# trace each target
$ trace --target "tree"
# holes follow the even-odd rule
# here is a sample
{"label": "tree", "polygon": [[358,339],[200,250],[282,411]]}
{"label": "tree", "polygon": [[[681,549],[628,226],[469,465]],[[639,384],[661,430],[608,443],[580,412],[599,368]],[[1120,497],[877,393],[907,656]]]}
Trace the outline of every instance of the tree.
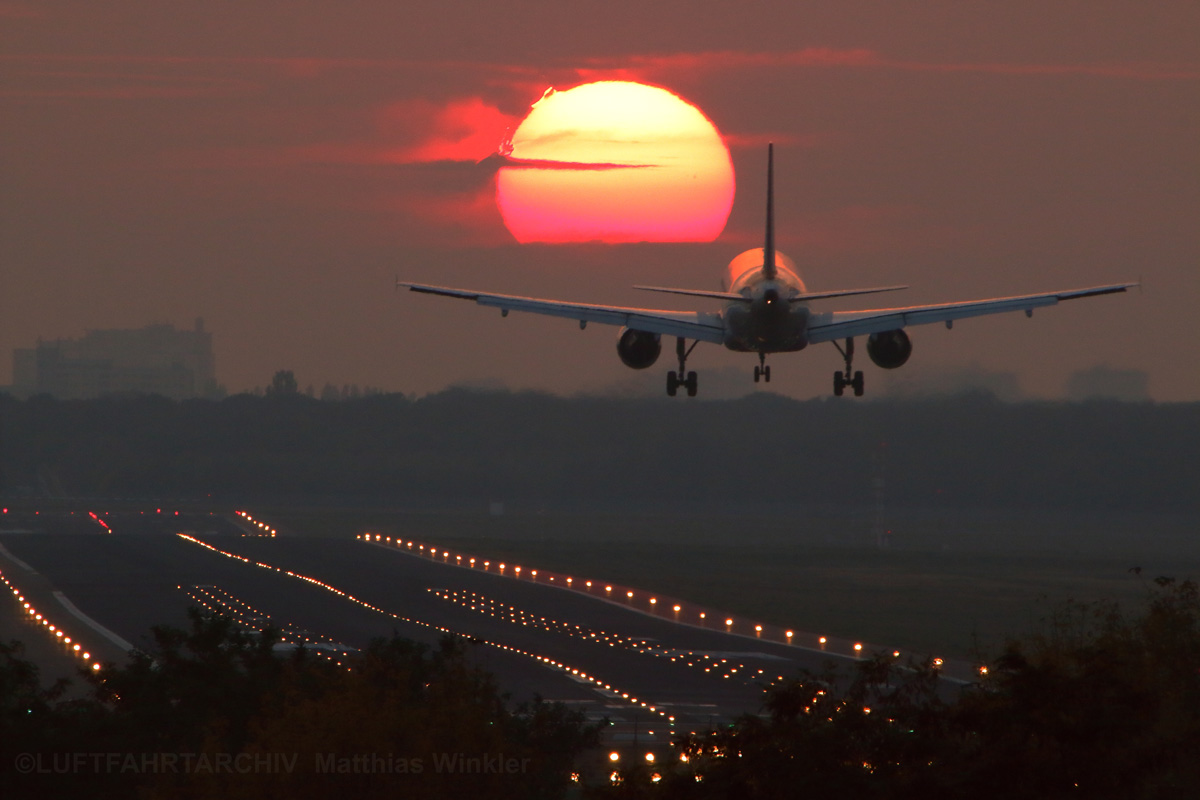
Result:
{"label": "tree", "polygon": [[282,370],[276,372],[273,377],[270,385],[266,390],[266,395],[281,396],[289,396],[299,394],[298,384],[292,371],[290,370]]}

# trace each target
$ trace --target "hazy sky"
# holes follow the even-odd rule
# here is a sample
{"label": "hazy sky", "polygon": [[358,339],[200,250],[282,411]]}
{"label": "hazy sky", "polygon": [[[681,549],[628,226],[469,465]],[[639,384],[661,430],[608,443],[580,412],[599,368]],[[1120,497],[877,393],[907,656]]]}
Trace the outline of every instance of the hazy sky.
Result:
{"label": "hazy sky", "polygon": [[[471,304],[392,291],[395,278],[584,301],[686,308],[690,302],[630,290],[634,283],[715,288],[724,264],[761,240],[767,141],[775,140],[778,245],[797,262],[810,290],[909,283],[903,302],[939,302],[1142,279],[1144,292],[1076,302],[1034,313],[915,328],[908,375],[970,369],[1014,373],[1029,396],[1062,397],[1069,373],[1098,365],[1147,371],[1156,400],[1200,400],[1200,5],[1192,0],[1146,2],[729,2],[314,2],[0,2],[0,386],[11,381],[11,349],[94,329],[168,322],[188,328],[199,315],[214,334],[218,377],[232,392],[267,383],[275,369],[293,369],[301,386],[352,383],[421,394],[453,384],[502,384],[570,393],[615,387],[661,393],[669,358],[638,374],[617,360],[614,328],[479,309]],[[726,137],[736,169],[737,195],[725,234],[709,244],[517,245],[494,206],[494,173],[476,166],[546,90],[609,77],[667,87],[704,111]],[[773,389],[801,397],[827,394],[840,359],[831,345],[773,358]],[[701,373],[701,393],[732,378],[750,389],[754,358],[704,344],[688,364]],[[886,376],[862,358],[869,392],[886,386]],[[886,300],[842,301],[842,307],[889,304]]]}

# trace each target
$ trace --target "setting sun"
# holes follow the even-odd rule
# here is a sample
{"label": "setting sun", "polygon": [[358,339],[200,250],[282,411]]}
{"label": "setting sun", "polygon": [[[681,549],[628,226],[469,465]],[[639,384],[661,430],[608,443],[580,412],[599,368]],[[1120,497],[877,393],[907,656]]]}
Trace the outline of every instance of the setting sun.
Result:
{"label": "setting sun", "polygon": [[562,242],[711,241],[721,234],[734,198],[734,175],[729,153],[716,127],[697,108],[664,89],[631,82],[607,81],[587,84],[560,92],[548,90],[513,133],[506,163],[497,176],[497,201],[507,230],[520,242]]}

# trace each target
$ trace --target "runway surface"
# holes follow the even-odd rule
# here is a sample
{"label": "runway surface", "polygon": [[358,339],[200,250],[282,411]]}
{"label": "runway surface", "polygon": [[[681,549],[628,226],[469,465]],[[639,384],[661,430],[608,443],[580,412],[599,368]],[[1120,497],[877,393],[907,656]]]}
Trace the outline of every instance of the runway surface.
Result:
{"label": "runway surface", "polygon": [[372,638],[396,634],[431,644],[450,633],[468,638],[471,658],[492,673],[516,702],[540,695],[584,709],[593,719],[610,718],[609,741],[667,742],[675,733],[701,730],[760,708],[764,686],[804,668],[818,673],[829,662],[847,663],[856,657],[851,642],[818,643],[815,635],[754,627],[711,610],[701,619],[695,607],[626,587],[616,587],[593,578],[535,571],[535,566],[502,565],[405,541],[245,535],[258,527],[239,517],[220,515],[100,515],[103,520],[77,515],[52,515],[22,522],[9,517],[0,531],[0,562],[5,578],[64,632],[73,635],[101,660],[121,659],[125,643],[145,648],[152,625],[185,626],[187,608],[200,605],[235,615],[251,626],[274,625],[294,640],[318,644],[335,659],[340,649],[364,647]]}

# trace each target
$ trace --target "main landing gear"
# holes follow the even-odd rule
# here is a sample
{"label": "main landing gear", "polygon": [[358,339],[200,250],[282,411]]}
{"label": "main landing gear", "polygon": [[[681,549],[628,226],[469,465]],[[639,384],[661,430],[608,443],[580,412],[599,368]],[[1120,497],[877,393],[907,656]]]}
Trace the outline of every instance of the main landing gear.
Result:
{"label": "main landing gear", "polygon": [[677,337],[676,350],[679,363],[679,372],[669,371],[667,377],[667,394],[672,397],[676,396],[679,386],[686,388],[688,397],[694,397],[697,393],[698,383],[697,374],[693,371],[685,373],[686,359],[699,340],[694,341],[690,347],[686,347],[686,343],[684,337]]}
{"label": "main landing gear", "polygon": [[754,380],[757,384],[761,380],[769,383],[771,379],[771,374],[770,367],[765,365],[765,353],[759,352],[760,361],[760,365],[754,368]]}
{"label": "main landing gear", "polygon": [[855,396],[862,396],[864,392],[864,379],[862,371],[854,372],[851,378],[852,363],[854,352],[854,341],[852,337],[846,339],[845,349],[834,340],[835,345],[845,360],[845,372],[838,371],[834,373],[834,396],[843,396],[844,391],[847,386],[853,388]]}

